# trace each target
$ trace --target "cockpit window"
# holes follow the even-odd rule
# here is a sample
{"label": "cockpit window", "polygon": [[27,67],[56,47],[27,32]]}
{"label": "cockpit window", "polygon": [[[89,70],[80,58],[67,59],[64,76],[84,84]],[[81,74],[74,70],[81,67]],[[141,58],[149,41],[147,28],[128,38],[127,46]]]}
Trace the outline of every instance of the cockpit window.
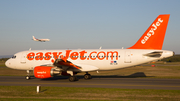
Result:
{"label": "cockpit window", "polygon": [[15,56],[11,57],[14,59],[17,57]]}

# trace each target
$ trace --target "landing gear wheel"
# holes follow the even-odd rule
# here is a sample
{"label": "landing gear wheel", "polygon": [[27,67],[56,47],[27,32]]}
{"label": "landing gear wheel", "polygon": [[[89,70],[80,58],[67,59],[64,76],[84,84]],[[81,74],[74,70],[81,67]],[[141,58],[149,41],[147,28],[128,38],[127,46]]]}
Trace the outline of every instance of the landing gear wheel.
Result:
{"label": "landing gear wheel", "polygon": [[79,79],[75,76],[70,76],[69,79],[70,82],[73,82],[78,80]]}
{"label": "landing gear wheel", "polygon": [[91,79],[91,75],[89,74],[85,74],[84,77],[85,80],[87,80]]}
{"label": "landing gear wheel", "polygon": [[31,79],[30,78],[30,70],[27,70],[27,76],[24,78],[27,80]]}
{"label": "landing gear wheel", "polygon": [[30,79],[30,76],[26,76],[25,79],[28,80]]}

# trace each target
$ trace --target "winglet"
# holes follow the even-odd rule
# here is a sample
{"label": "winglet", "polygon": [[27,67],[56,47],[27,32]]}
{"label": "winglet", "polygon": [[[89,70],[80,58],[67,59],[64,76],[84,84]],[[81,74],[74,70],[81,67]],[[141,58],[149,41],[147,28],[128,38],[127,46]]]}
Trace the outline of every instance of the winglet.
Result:
{"label": "winglet", "polygon": [[146,31],[136,43],[137,44],[135,44],[131,47],[127,48],[130,49],[154,49],[161,50],[162,48],[165,35],[167,26],[168,25],[168,21],[170,16],[170,14],[162,14],[164,15],[159,15],[155,20]]}

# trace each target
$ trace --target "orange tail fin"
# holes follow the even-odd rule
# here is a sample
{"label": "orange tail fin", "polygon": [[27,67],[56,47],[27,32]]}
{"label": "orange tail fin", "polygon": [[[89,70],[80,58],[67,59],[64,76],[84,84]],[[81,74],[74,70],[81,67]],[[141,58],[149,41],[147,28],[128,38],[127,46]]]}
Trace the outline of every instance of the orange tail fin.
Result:
{"label": "orange tail fin", "polygon": [[127,48],[130,49],[154,49],[161,50],[163,45],[164,37],[165,37],[166,29],[167,27],[170,14],[166,14],[162,15],[159,15],[155,20],[146,31],[136,43],[137,44],[135,44],[131,47]]}

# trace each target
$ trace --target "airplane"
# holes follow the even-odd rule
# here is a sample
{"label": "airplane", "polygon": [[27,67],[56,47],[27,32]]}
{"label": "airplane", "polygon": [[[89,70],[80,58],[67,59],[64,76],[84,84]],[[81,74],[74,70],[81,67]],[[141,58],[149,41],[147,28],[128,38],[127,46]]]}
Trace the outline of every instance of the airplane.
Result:
{"label": "airplane", "polygon": [[91,74],[87,73],[91,71],[113,70],[125,68],[134,66],[142,64],[153,61],[156,61],[165,58],[173,56],[175,54],[173,51],[163,50],[162,49],[164,39],[170,15],[171,14],[163,14],[158,16],[150,26],[140,38],[134,45],[126,49],[85,49],[69,50],[71,49],[65,50],[34,50],[24,51],[16,53],[13,57],[7,60],[5,64],[8,67],[13,69],[26,70],[27,74],[26,79],[29,80],[30,78],[30,72],[33,71],[34,77],[41,79],[43,79],[50,78],[55,76],[62,75],[69,76],[69,81],[71,82],[79,80],[76,76],[77,73],[84,72],[85,74],[83,79],[87,80],[91,79]]}
{"label": "airplane", "polygon": [[41,42],[50,41],[50,39],[38,39],[33,36],[32,36],[34,41],[40,41]]}

